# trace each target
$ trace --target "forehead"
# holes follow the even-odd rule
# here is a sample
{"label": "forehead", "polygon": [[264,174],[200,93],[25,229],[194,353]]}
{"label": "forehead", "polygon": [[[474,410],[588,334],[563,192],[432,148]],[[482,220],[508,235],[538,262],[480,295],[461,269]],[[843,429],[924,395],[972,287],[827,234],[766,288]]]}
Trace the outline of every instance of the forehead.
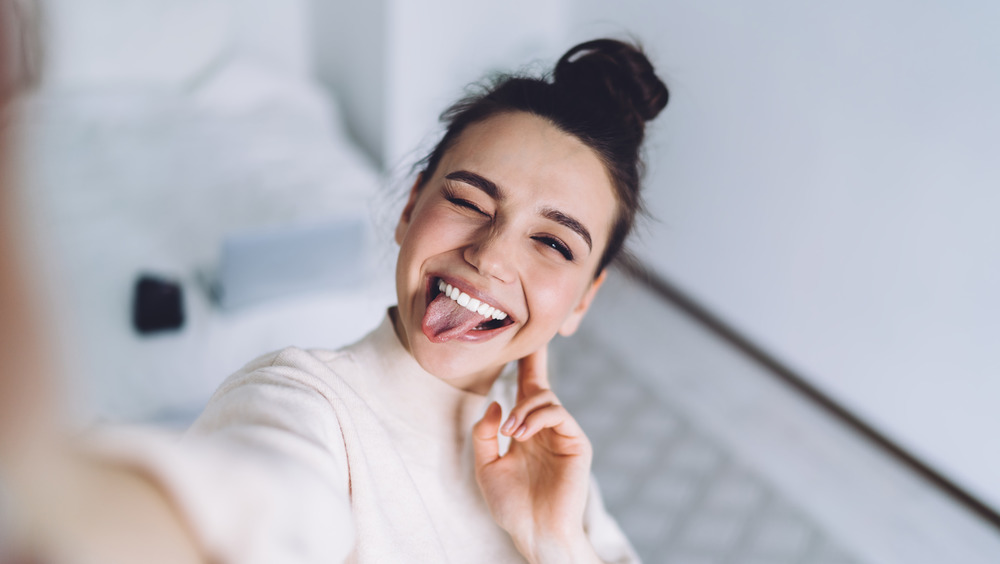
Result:
{"label": "forehead", "polygon": [[553,207],[587,222],[588,227],[606,238],[615,208],[615,196],[606,168],[593,150],[575,137],[564,132],[543,118],[522,111],[497,115],[469,126],[442,158],[434,175],[442,177],[456,170],[467,170],[485,177],[499,185],[513,202],[538,208]]}

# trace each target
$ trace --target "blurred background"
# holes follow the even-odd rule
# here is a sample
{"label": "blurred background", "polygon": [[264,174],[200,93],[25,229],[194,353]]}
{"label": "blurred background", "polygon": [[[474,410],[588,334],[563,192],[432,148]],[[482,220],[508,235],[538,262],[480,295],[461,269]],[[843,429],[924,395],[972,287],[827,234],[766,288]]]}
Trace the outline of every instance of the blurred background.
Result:
{"label": "blurred background", "polygon": [[[520,0],[506,2],[269,0],[1,0],[20,28],[39,31],[41,50],[4,31],[30,88],[19,100],[22,194],[58,351],[73,377],[69,390],[78,419],[186,425],[225,376],[258,354],[289,344],[337,348],[364,334],[393,302],[391,229],[413,166],[439,136],[438,114],[473,82],[496,70],[547,69],[571,44],[599,36],[638,38],[671,89],[671,102],[648,133],[646,195],[651,216],[633,242],[643,281],[617,273],[576,341],[560,345],[561,383],[599,449],[595,469],[623,526],[649,562],[996,562],[1000,556],[1000,448],[1000,295],[1000,109],[1000,5],[979,0],[801,2]],[[593,398],[617,397],[616,412]]]}

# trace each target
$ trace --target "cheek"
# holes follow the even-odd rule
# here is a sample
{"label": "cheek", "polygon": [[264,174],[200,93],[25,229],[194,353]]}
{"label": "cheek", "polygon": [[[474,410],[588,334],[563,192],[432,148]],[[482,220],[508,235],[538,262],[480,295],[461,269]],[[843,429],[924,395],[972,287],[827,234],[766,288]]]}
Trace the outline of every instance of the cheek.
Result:
{"label": "cheek", "polygon": [[[474,236],[474,229],[470,226],[453,220],[451,215],[439,206],[429,206],[416,210],[402,240],[399,257],[401,263],[406,263],[416,271],[425,260],[440,254],[462,248]],[[414,271],[410,273],[415,276],[420,273]]]}
{"label": "cheek", "polygon": [[553,269],[539,270],[530,281],[525,281],[526,287],[530,283],[531,289],[526,291],[531,316],[547,325],[551,324],[556,325],[561,324],[574,308],[579,301],[584,284],[580,282],[578,272],[573,274],[553,272]]}

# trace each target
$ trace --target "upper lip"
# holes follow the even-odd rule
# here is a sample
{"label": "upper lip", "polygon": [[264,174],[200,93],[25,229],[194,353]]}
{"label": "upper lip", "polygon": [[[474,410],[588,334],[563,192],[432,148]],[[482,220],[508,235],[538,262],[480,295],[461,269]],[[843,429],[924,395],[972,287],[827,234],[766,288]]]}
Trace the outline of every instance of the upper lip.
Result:
{"label": "upper lip", "polygon": [[509,308],[504,304],[489,294],[478,289],[472,284],[464,279],[455,276],[440,274],[432,274],[430,281],[432,285],[432,294],[435,289],[438,278],[442,280],[470,296],[470,297],[486,303],[507,314],[511,321],[514,321],[514,317]]}

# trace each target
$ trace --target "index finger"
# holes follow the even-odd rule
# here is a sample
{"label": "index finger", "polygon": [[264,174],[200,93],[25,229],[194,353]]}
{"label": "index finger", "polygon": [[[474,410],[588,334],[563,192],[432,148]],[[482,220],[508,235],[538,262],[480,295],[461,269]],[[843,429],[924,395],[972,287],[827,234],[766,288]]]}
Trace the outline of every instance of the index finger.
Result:
{"label": "index finger", "polygon": [[547,344],[536,351],[518,360],[518,381],[517,402],[521,401],[525,398],[540,391],[550,389],[547,365]]}

